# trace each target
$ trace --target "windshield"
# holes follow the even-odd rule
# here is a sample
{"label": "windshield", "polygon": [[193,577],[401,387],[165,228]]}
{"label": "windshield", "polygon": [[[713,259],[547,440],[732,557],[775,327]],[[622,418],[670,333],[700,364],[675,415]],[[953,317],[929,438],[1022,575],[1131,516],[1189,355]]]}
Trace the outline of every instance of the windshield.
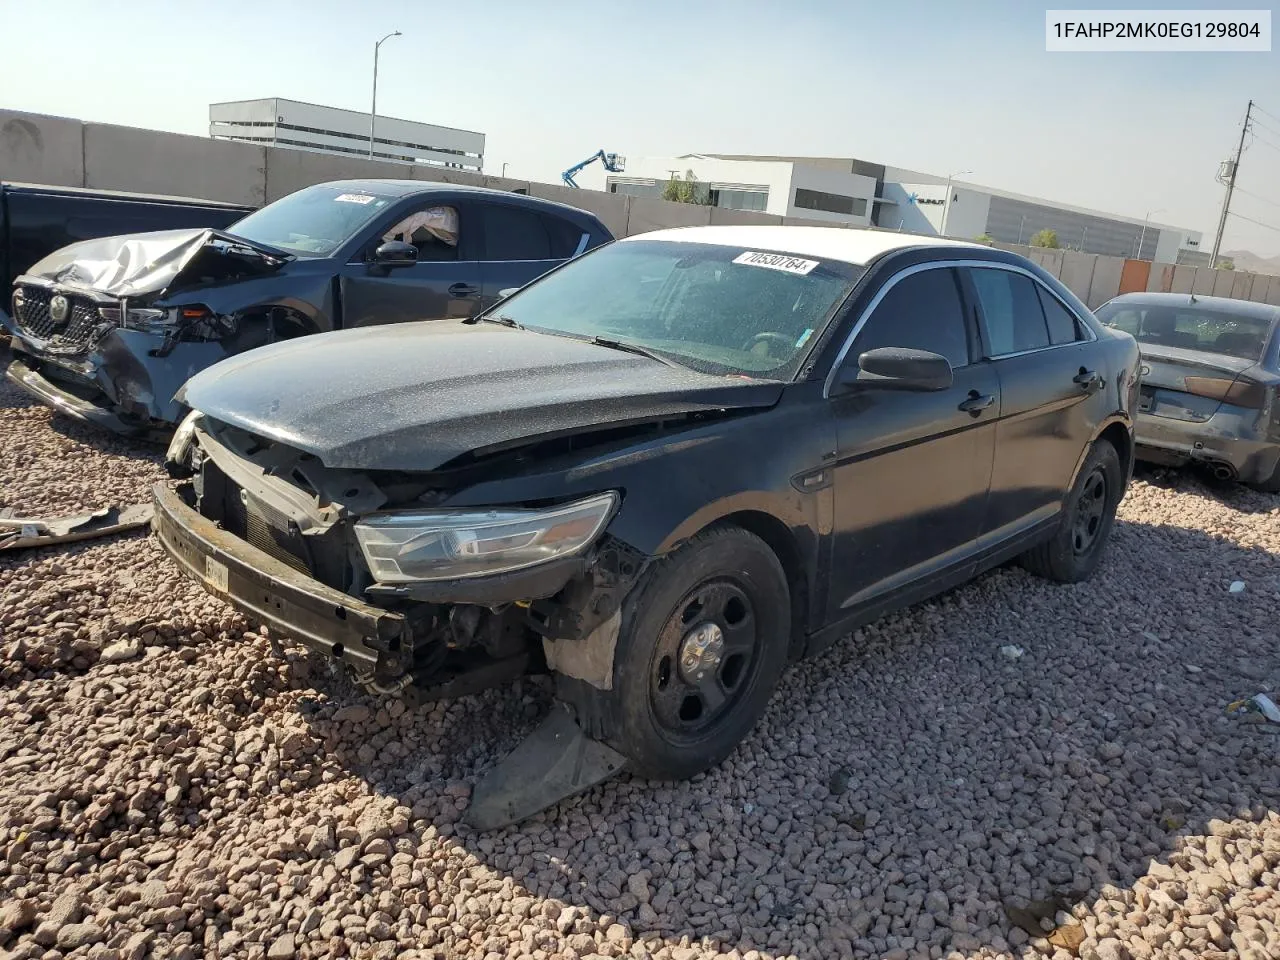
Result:
{"label": "windshield", "polygon": [[1223,310],[1185,305],[1172,306],[1160,304],[1126,303],[1122,301],[1105,304],[1096,311],[1097,318],[1106,325],[1130,334],[1139,342],[1218,354],[1256,361],[1261,358],[1272,326],[1271,320]]}
{"label": "windshield", "polygon": [[809,346],[850,290],[863,269],[846,263],[757,251],[746,248],[682,242],[639,240],[610,244],[569,264],[501,303],[493,312],[532,330],[589,338],[602,338],[640,346],[683,365],[706,372],[783,379],[793,377]]}
{"label": "windshield", "polygon": [[300,190],[270,204],[235,223],[226,231],[243,238],[305,257],[328,256],[398,198],[332,185],[317,185]]}

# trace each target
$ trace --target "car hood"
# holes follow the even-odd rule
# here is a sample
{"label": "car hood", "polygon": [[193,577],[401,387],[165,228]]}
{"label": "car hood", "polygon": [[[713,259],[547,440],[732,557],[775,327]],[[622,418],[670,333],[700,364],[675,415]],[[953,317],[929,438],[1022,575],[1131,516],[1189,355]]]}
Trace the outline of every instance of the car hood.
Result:
{"label": "car hood", "polygon": [[566,337],[457,320],[397,324],[315,335],[259,349],[225,360],[191,378],[178,399],[205,415],[312,454],[332,469],[432,471],[467,453],[480,454],[527,442],[710,411],[773,406],[784,388],[778,381],[708,375]]}
{"label": "car hood", "polygon": [[277,270],[294,256],[216,229],[196,228],[121,235],[83,241],[63,247],[37,262],[15,282],[35,280],[113,297],[149,298],[206,284],[263,275]]}

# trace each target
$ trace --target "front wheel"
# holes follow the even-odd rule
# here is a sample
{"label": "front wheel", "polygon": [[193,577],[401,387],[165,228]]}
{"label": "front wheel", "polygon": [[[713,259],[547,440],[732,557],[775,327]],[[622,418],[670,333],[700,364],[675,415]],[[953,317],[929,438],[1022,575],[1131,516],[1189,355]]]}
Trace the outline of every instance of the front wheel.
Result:
{"label": "front wheel", "polygon": [[723,527],[701,533],[650,569],[627,601],[615,654],[610,744],[629,759],[636,774],[653,779],[686,779],[723,761],[756,724],[785,666],[791,616],[788,580],[774,552],[757,536],[739,528]]}
{"label": "front wheel", "polygon": [[1031,572],[1050,580],[1067,583],[1081,582],[1091,576],[1098,563],[1110,533],[1123,488],[1123,474],[1118,453],[1110,442],[1100,439],[1093,445],[1065,502],[1057,530],[1050,539],[1026,552],[1021,558],[1022,565]]}

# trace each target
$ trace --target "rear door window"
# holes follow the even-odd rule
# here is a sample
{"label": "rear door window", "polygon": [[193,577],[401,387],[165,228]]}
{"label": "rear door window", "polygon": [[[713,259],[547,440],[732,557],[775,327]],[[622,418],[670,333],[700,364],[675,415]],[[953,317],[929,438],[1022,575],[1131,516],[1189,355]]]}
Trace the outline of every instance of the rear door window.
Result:
{"label": "rear door window", "polygon": [[1044,312],[1033,281],[1024,275],[1007,270],[983,268],[973,268],[970,272],[981,307],[991,355],[995,357],[1048,347],[1051,341]]}
{"label": "rear door window", "polygon": [[910,274],[894,284],[875,308],[856,340],[853,349],[854,359],[871,350],[886,347],[908,348],[933,352],[946,357],[955,369],[969,364],[968,339],[962,302],[955,271],[949,268],[936,268]]}
{"label": "rear door window", "polygon": [[543,217],[536,212],[495,203],[482,205],[481,211],[484,227],[484,254],[482,259],[488,261],[555,260],[552,251],[551,240]]}
{"label": "rear door window", "polygon": [[1079,322],[1058,300],[1041,285],[1035,284],[1046,319],[1051,344],[1058,345],[1069,343],[1082,339]]}
{"label": "rear door window", "polygon": [[548,234],[551,256],[556,259],[566,259],[575,255],[580,248],[585,249],[583,238],[586,231],[567,220],[551,215],[542,215],[541,220]]}

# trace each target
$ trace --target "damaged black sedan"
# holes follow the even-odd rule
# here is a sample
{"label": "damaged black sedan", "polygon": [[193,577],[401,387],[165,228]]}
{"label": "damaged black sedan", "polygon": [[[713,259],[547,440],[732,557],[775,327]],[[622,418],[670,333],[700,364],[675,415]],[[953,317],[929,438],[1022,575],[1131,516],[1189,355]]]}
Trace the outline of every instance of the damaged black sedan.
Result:
{"label": "damaged black sedan", "polygon": [[63,414],[126,434],[168,433],[186,412],[174,393],[193,374],[225,358],[268,344],[317,332],[402,321],[469,317],[568,258],[613,239],[592,214],[552,202],[498,191],[411,180],[359,180],[320,184],[292,193],[222,230],[188,228],[78,242],[49,255],[16,279],[10,317],[0,316],[15,353],[6,375],[20,387]]}
{"label": "damaged black sedan", "polygon": [[462,694],[530,672],[551,672],[562,708],[476,788],[471,821],[485,827],[517,819],[624,767],[651,778],[687,778],[723,760],[756,723],[788,661],[819,651],[860,623],[953,586],[1013,556],[1051,580],[1081,581],[1096,567],[1131,473],[1139,353],[1132,337],[1106,330],[1064,286],[1025,259],[982,246],[860,230],[786,227],[704,227],[644,234],[601,248],[554,271],[475,319],[339,332],[266,348],[219,364],[190,380],[182,399],[193,409],[170,446],[169,469],[189,482],[157,487],[155,528],[165,548],[191,575],[256,619],[346,664],[368,691],[420,700]]}

